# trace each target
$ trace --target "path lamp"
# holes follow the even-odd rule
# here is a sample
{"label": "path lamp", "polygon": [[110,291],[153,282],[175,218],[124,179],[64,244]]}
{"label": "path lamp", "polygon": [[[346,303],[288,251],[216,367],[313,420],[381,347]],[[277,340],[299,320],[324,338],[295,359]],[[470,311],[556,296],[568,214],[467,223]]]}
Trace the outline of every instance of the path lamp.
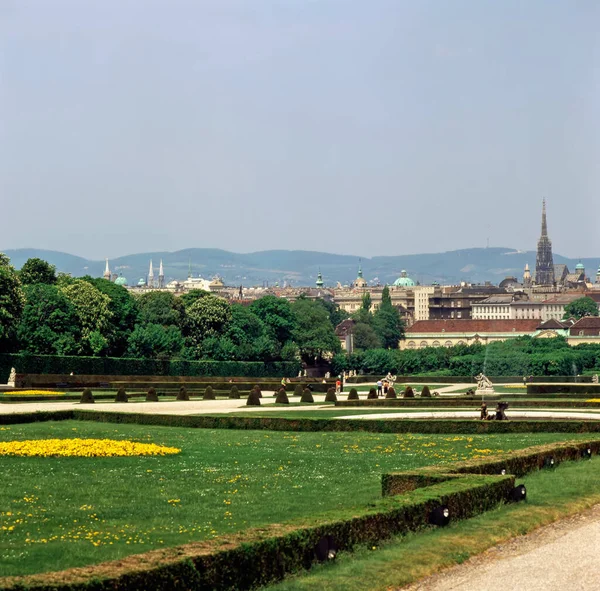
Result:
{"label": "path lamp", "polygon": [[448,506],[442,505],[433,509],[429,516],[429,523],[436,526],[443,527],[448,525],[450,521],[450,512]]}

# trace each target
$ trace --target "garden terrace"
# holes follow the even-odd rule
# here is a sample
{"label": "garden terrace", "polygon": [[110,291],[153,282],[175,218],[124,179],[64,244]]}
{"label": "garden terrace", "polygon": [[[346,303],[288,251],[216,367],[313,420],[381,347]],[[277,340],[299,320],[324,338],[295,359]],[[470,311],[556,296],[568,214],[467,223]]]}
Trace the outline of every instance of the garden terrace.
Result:
{"label": "garden terrace", "polygon": [[[456,517],[467,517],[493,507],[506,498],[514,483],[514,475],[498,476],[499,461],[513,461],[517,474],[537,468],[549,454],[573,459],[581,449],[597,451],[600,442],[587,436],[568,434],[569,444],[558,444],[566,436],[551,433],[459,435],[390,434],[363,432],[268,431],[173,428],[121,423],[95,421],[111,419],[106,413],[86,413],[86,422],[69,420],[39,422],[47,416],[4,416],[13,423],[0,429],[0,441],[88,438],[135,441],[179,448],[180,454],[162,457],[89,458],[85,457],[4,457],[3,464],[5,486],[0,490],[1,524],[11,530],[2,537],[0,573],[11,577],[73,567],[85,568],[24,579],[0,579],[0,587],[16,589],[15,585],[49,589],[82,589],[93,580],[105,580],[101,589],[166,589],[198,586],[217,589],[246,588],[280,578],[284,573],[308,567],[314,560],[314,545],[324,534],[335,534],[344,550],[424,527],[431,509],[444,502]],[[437,482],[404,494],[381,499],[381,474],[387,474],[387,495],[397,483],[398,470],[437,475]],[[513,453],[536,444],[542,448]],[[108,560],[118,560],[93,567],[88,565]],[[132,416],[120,415],[127,422]]]}

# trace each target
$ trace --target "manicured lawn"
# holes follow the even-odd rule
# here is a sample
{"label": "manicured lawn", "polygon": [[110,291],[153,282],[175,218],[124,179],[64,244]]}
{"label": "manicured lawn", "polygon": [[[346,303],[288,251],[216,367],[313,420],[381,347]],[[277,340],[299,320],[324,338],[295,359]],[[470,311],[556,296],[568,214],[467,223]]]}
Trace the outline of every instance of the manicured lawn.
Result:
{"label": "manicured lawn", "polygon": [[309,515],[336,508],[363,505],[379,497],[381,472],[408,469],[434,463],[445,462],[578,437],[564,434],[477,435],[406,435],[363,433],[305,433],[192,429],[64,421],[0,427],[0,441],[58,438],[97,438],[126,439],[181,448],[180,455],[152,457],[84,458],[76,457],[46,458],[1,457],[2,483],[0,496],[0,576],[35,573],[100,562],[162,546],[172,546],[190,541],[214,537],[249,527]]}

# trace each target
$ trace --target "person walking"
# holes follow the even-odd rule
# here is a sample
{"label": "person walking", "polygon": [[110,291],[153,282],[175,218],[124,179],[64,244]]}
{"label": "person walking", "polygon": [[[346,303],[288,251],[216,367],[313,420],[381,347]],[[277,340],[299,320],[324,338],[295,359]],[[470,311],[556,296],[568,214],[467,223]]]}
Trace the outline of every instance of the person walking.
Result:
{"label": "person walking", "polygon": [[389,383],[386,379],[383,383],[383,393],[386,397],[388,391],[389,385]]}
{"label": "person walking", "polygon": [[378,380],[377,383],[377,395],[379,398],[382,394],[383,382],[380,380]]}
{"label": "person walking", "polygon": [[340,393],[341,391],[341,382],[339,378],[336,381],[336,393]]}

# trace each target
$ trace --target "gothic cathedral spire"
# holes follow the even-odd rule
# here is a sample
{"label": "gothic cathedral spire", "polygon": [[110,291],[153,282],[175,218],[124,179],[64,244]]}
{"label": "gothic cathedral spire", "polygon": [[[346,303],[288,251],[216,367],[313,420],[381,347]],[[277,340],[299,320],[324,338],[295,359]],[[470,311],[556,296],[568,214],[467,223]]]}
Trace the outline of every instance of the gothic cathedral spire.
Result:
{"label": "gothic cathedral spire", "polygon": [[552,243],[548,236],[547,228],[546,209],[546,204],[544,198],[542,212],[541,235],[537,245],[536,269],[535,280],[537,285],[552,286],[555,282],[552,248]]}

